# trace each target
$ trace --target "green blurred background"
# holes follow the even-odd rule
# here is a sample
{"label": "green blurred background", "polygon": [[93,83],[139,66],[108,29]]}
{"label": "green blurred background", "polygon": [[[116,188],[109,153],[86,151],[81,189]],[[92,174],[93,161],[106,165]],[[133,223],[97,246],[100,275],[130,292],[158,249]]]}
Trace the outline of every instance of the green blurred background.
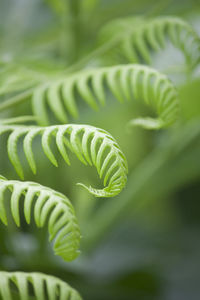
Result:
{"label": "green blurred background", "polygon": [[[176,85],[180,95],[180,121],[168,130],[156,132],[147,131],[137,128],[130,130],[124,125],[133,117],[148,110],[134,102],[123,105],[110,98],[106,107],[97,112],[93,112],[85,106],[81,107],[81,116],[78,122],[93,125],[108,130],[116,139],[127,158],[129,166],[129,173],[127,187],[120,195],[112,199],[95,199],[80,187],[76,186],[76,181],[99,185],[98,178],[92,168],[83,166],[72,156],[72,167],[66,166],[60,158],[58,169],[51,165],[42,153],[39,143],[34,144],[38,169],[37,175],[32,175],[26,163],[25,178],[53,188],[67,195],[74,205],[82,233],[82,252],[79,258],[71,263],[66,263],[60,258],[54,256],[46,229],[37,229],[35,225],[27,226],[23,221],[20,230],[12,224],[8,228],[0,225],[0,269],[10,271],[18,270],[27,271],[40,271],[63,279],[79,291],[85,300],[179,300],[200,300],[200,117],[200,67],[194,73],[189,79],[181,72],[175,72],[177,64],[183,62],[179,52],[170,45],[164,51],[154,54],[152,66],[168,74]],[[66,14],[64,1],[48,0],[0,0],[0,63],[7,64],[8,68],[7,77],[0,74],[0,101],[7,100],[5,90],[16,84],[16,90],[20,85],[28,87],[38,80],[38,69],[42,76],[64,69],[91,51],[97,43],[97,34],[101,27],[114,18],[138,15],[156,16],[163,15],[174,15],[182,17],[190,22],[200,35],[200,2],[196,0],[156,0],[82,0],[81,7],[76,16],[72,16],[70,21],[62,17]],[[0,173],[10,179],[18,179],[7,157],[6,148],[6,138],[1,138]],[[30,113],[30,106],[28,102],[24,102],[16,108],[0,113],[1,119]],[[75,28],[72,24],[77,17],[79,21],[79,27]],[[75,39],[71,31],[72,26],[77,34]],[[36,74],[32,82],[32,72]],[[22,72],[27,75],[20,78]]]}

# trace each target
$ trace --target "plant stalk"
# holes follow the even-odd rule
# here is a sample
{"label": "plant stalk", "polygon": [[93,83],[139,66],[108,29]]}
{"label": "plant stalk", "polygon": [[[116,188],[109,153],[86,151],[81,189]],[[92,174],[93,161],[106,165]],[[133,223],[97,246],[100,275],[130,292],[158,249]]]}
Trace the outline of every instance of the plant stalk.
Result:
{"label": "plant stalk", "polygon": [[61,56],[66,60],[68,64],[73,62],[76,61],[79,55],[80,47],[81,30],[80,9],[80,0],[65,0],[64,4],[64,8],[61,20],[62,31],[61,38]]}
{"label": "plant stalk", "polygon": [[0,104],[0,112],[10,108],[19,104],[20,103],[21,103],[27,100],[27,99],[31,99],[31,95],[32,95],[34,89],[32,88],[33,89],[29,89],[19,94],[12,97],[7,100],[6,100]]}
{"label": "plant stalk", "polygon": [[[200,135],[199,122],[197,124],[187,128],[177,135],[168,142],[168,141],[162,146],[157,148],[153,153],[149,155],[145,161],[134,170],[130,175],[128,179],[128,186],[117,198],[111,199],[100,209],[90,221],[88,225],[84,230],[85,234],[85,240],[83,244],[83,247],[85,251],[89,252],[95,248],[103,238],[105,238],[115,225],[132,211],[131,216],[136,215],[147,204],[147,200],[158,199],[162,200],[162,196],[168,195],[173,191],[186,183],[200,176],[200,162],[193,159],[197,157],[200,149],[199,139]],[[183,138],[185,138],[183,145]],[[188,131],[190,134],[187,136]]]}

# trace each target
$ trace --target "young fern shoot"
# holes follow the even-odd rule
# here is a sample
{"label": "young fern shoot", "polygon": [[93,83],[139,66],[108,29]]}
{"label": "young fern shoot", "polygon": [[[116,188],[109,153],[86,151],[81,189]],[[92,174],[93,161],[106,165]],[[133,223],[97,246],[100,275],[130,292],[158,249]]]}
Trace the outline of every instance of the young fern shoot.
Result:
{"label": "young fern shoot", "polygon": [[113,20],[109,23],[105,25],[100,34],[100,39],[103,44],[107,43],[111,45],[108,51],[111,57],[116,48],[118,53],[126,58],[128,62],[135,63],[143,62],[149,64],[151,63],[151,54],[152,50],[157,52],[165,48],[168,41],[169,41],[173,44],[175,48],[179,49],[184,55],[187,67],[191,70],[197,66],[200,62],[200,38],[189,23],[178,17],[166,16],[149,19],[142,17],[130,17]]}
{"label": "young fern shoot", "polygon": [[[200,38],[189,23],[178,17],[165,16],[149,19],[142,17],[130,17],[113,20],[107,24],[103,28],[100,33],[100,38],[102,45],[92,53],[70,68],[64,71],[53,72],[54,76],[45,74],[45,76],[40,74],[40,72],[33,72],[33,80],[37,80],[31,89],[25,90],[25,85],[18,94],[4,101],[0,105],[0,111],[7,109],[31,98],[33,94],[34,102],[40,103],[40,99],[45,98],[50,108],[54,113],[57,119],[63,123],[67,123],[67,117],[63,107],[58,98],[58,96],[61,82],[69,78],[64,76],[75,70],[79,70],[83,67],[87,66],[93,59],[101,59],[108,56],[112,64],[118,64],[123,61],[130,63],[151,63],[151,53],[165,48],[168,41],[171,41],[174,46],[184,55],[186,62],[186,69],[188,73],[198,65],[200,61]],[[33,105],[34,111],[36,115],[40,115],[40,124],[44,125],[48,125],[48,118],[44,102],[40,106],[42,112],[41,116],[36,105]],[[61,92],[65,106],[71,115],[76,116],[76,111],[71,99],[65,100],[65,93]],[[8,94],[14,90],[10,86]],[[54,89],[49,89],[53,82]],[[54,104],[50,99],[54,97]],[[25,79],[27,77],[25,72]],[[6,90],[4,94],[6,95]]]}
{"label": "young fern shoot", "polygon": [[37,227],[43,227],[48,220],[48,228],[50,236],[50,241],[54,240],[54,248],[55,254],[61,256],[66,261],[72,261],[79,255],[80,235],[80,231],[73,207],[67,197],[62,194],[34,182],[25,182],[13,180],[8,180],[0,175],[0,220],[7,226],[8,224],[5,201],[5,193],[8,189],[11,193],[10,198],[10,204],[11,214],[16,225],[20,227],[20,202],[23,195],[24,199],[23,210],[27,224],[30,224],[31,220],[31,212],[34,211],[34,219]]}
{"label": "young fern shoot", "polygon": [[[82,300],[82,299],[78,292],[71,287],[63,281],[53,276],[48,275],[40,273],[11,272],[0,271],[0,300],[14,300],[13,293],[17,291],[19,295],[19,300],[28,300],[33,298],[39,300],[45,300],[47,294],[48,299],[53,300],[68,300],[66,299],[75,300]],[[30,295],[29,287],[31,286],[32,293]]]}
{"label": "young fern shoot", "polygon": [[67,121],[67,112],[73,117],[78,117],[78,112],[76,102],[76,96],[78,96],[89,105],[91,109],[98,110],[98,104],[104,105],[106,101],[106,88],[110,91],[118,101],[123,102],[127,100],[135,99],[142,100],[156,111],[158,118],[139,118],[131,121],[131,124],[143,127],[147,129],[157,129],[167,127],[175,122],[177,118],[178,106],[178,97],[176,89],[170,80],[163,74],[151,68],[140,65],[119,65],[117,66],[92,69],[78,72],[56,81],[41,86],[34,91],[33,96],[33,111],[40,124],[44,125],[49,123],[46,103],[57,119],[61,122]]}
{"label": "young fern shoot", "polygon": [[78,183],[89,191],[89,192],[97,197],[112,197],[118,194],[126,186],[128,168],[126,159],[115,140],[109,133],[104,130],[88,125],[81,125],[70,124],[66,125],[58,125],[46,127],[30,126],[0,125],[0,135],[7,132],[9,133],[8,144],[8,155],[19,176],[22,178],[24,177],[23,170],[17,150],[19,138],[23,136],[24,153],[31,168],[34,173],[36,172],[36,165],[33,153],[32,146],[33,139],[37,136],[41,134],[41,142],[44,153],[51,162],[57,167],[57,161],[50,146],[50,139],[54,137],[58,149],[61,155],[67,164],[70,164],[67,149],[74,153],[81,162],[86,165],[93,165],[95,166],[100,177],[104,179],[103,183],[105,187],[101,189],[97,189],[90,186],[88,187],[83,184]]}
{"label": "young fern shoot", "polygon": [[[3,101],[0,104],[0,112],[14,107],[25,101],[31,101],[34,116],[13,116],[9,119],[0,120],[0,136],[7,133],[7,152],[10,160],[20,178],[24,180],[24,172],[18,151],[19,141],[23,139],[23,152],[33,173],[36,173],[36,164],[34,153],[33,141],[39,136],[43,152],[53,165],[58,166],[57,160],[51,143],[53,142],[66,164],[70,165],[69,152],[74,153],[83,164],[95,167],[100,178],[103,182],[103,187],[99,189],[79,183],[90,193],[97,197],[112,197],[118,195],[126,185],[128,169],[126,158],[114,138],[105,130],[88,125],[66,124],[71,116],[74,120],[79,117],[77,101],[82,101],[93,110],[98,110],[100,106],[104,106],[110,95],[121,103],[133,100],[142,101],[155,112],[156,117],[137,117],[128,124],[154,130],[168,127],[176,122],[179,108],[179,100],[176,88],[166,76],[152,68],[134,63],[151,63],[151,53],[165,48],[168,40],[185,56],[187,74],[200,63],[200,38],[188,23],[177,17],[161,17],[150,19],[139,17],[116,19],[105,26],[100,33],[100,47],[64,71],[62,64],[54,71],[55,62],[48,61],[50,68],[31,68],[22,58],[19,63],[2,64],[0,71],[0,96]],[[36,183],[25,181],[9,180],[0,175],[0,220],[7,226],[9,222],[8,214],[13,219],[16,225],[20,226],[21,209],[27,225],[31,223],[31,217],[35,222],[37,227],[41,228],[48,224],[49,240],[54,242],[54,253],[66,261],[71,261],[78,257],[79,253],[81,234],[72,204],[66,196],[60,193]],[[17,292],[20,300],[36,299],[41,300],[81,300],[80,295],[66,283],[57,278],[40,273],[6,272],[0,271],[0,300],[13,300]],[[103,67],[89,69],[84,67],[92,65],[93,58],[99,63],[104,62]],[[57,125],[49,126],[52,115],[57,120],[65,125]],[[39,126],[18,125],[37,120]],[[133,64],[111,66],[118,61]],[[53,50],[53,61],[55,61],[55,50]],[[108,64],[105,64],[105,57],[108,57]],[[105,219],[99,221],[105,226]],[[111,207],[115,214],[115,219],[117,210]],[[53,0],[54,4],[57,8],[57,1]],[[111,220],[107,213],[107,220]]]}

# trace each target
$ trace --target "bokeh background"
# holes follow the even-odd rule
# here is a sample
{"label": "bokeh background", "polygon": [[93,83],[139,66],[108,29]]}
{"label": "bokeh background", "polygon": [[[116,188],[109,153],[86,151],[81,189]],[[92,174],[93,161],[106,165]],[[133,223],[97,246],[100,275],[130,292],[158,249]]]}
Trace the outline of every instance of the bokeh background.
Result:
{"label": "bokeh background", "polygon": [[[80,187],[76,186],[76,181],[99,185],[98,178],[92,168],[83,166],[72,156],[72,167],[67,167],[59,157],[59,169],[51,165],[42,153],[39,143],[35,143],[38,172],[34,176],[25,162],[25,180],[32,180],[50,187],[67,195],[74,205],[82,233],[81,256],[73,263],[65,263],[60,257],[55,257],[48,241],[47,229],[37,229],[33,222],[29,227],[22,221],[22,227],[18,229],[11,222],[8,228],[1,224],[0,229],[0,269],[10,271],[18,270],[27,271],[40,271],[63,279],[79,291],[85,300],[196,300],[200,299],[200,121],[200,71],[198,67],[188,79],[180,67],[183,62],[183,56],[169,44],[166,49],[153,55],[152,66],[168,74],[178,88],[180,99],[180,121],[170,129],[154,132],[136,128],[131,129],[124,126],[130,119],[142,113],[148,113],[147,108],[133,102],[122,105],[109,96],[108,105],[97,112],[93,112],[85,106],[80,106],[81,112],[79,122],[107,129],[116,139],[127,158],[129,167],[128,183],[124,191],[118,196],[112,199],[95,199]],[[154,16],[165,15],[174,15],[179,16],[190,22],[200,36],[200,1],[196,0],[82,0],[81,9],[69,22],[62,16],[66,14],[63,1],[46,0],[0,0],[0,64],[7,64],[7,73],[0,73],[0,102],[5,101],[10,96],[9,92],[17,93],[19,89],[30,88],[38,79],[38,72],[43,76],[65,68],[89,53],[97,43],[97,34],[101,27],[114,18],[138,15]],[[6,153],[6,136],[0,139],[0,174],[10,179],[18,179]],[[13,109],[9,109],[0,113],[1,119],[31,113],[30,103],[26,101]],[[79,29],[74,29],[77,34],[75,39],[71,31],[74,18],[79,18]],[[93,64],[99,64],[94,58]]]}

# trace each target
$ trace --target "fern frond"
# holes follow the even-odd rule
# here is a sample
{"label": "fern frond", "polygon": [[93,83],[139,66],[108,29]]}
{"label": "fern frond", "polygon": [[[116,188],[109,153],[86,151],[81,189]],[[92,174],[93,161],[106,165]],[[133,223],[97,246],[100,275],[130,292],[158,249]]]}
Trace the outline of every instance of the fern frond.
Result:
{"label": "fern frond", "polygon": [[46,127],[32,126],[28,126],[0,125],[0,135],[7,132],[9,133],[8,144],[8,153],[10,160],[21,178],[23,178],[23,170],[17,150],[18,141],[20,137],[24,137],[24,152],[28,162],[33,172],[36,173],[36,166],[34,156],[33,157],[32,144],[33,140],[36,136],[41,135],[41,141],[43,150],[45,154],[52,163],[57,167],[57,162],[50,146],[50,141],[54,136],[57,147],[61,155],[67,164],[70,164],[67,149],[76,154],[77,157],[82,163],[96,166],[100,178],[104,177],[104,184],[105,188],[101,189],[97,189],[80,184],[88,190],[92,194],[99,197],[111,197],[117,195],[124,187],[126,183],[127,177],[126,175],[128,170],[126,159],[115,140],[108,132],[89,125],[79,125],[69,124],[67,125],[58,125]]}
{"label": "fern frond", "polygon": [[42,125],[48,124],[47,104],[57,119],[62,122],[66,122],[67,113],[64,110],[64,105],[67,112],[74,117],[78,117],[78,112],[76,102],[77,95],[88,104],[95,111],[98,107],[98,101],[101,105],[105,105],[106,95],[105,96],[106,88],[121,102],[125,99],[129,100],[133,98],[145,101],[148,105],[153,107],[158,115],[157,119],[147,118],[140,118],[133,121],[132,124],[144,127],[148,129],[156,129],[169,126],[176,120],[177,116],[178,101],[176,89],[167,77],[154,69],[140,65],[121,65],[113,67],[109,67],[87,70],[75,73],[67,77],[39,87],[34,92],[32,101],[34,114]]}
{"label": "fern frond", "polygon": [[127,58],[129,62],[136,63],[143,61],[149,64],[151,63],[151,50],[158,51],[165,47],[168,40],[178,49],[182,52],[185,57],[187,65],[191,68],[194,68],[200,61],[200,39],[196,32],[193,29],[191,25],[180,18],[176,17],[169,17],[165,16],[163,17],[159,17],[152,19],[146,19],[142,17],[134,17],[114,20],[107,24],[102,30],[100,36],[104,44],[107,40],[109,44],[111,39],[115,39],[116,43],[111,43],[111,49],[118,51]]}
{"label": "fern frond", "polygon": [[0,298],[3,300],[14,300],[12,294],[17,292],[20,300],[28,300],[33,297],[38,300],[43,300],[47,299],[52,300],[68,300],[66,299],[75,300],[80,300],[82,299],[78,292],[71,287],[65,282],[53,276],[48,275],[40,273],[11,272],[0,271]]}
{"label": "fern frond", "polygon": [[61,256],[64,260],[69,261],[73,260],[79,255],[80,233],[79,227],[76,219],[74,210],[68,198],[62,194],[34,182],[25,182],[13,180],[8,180],[0,175],[0,219],[6,226],[8,223],[5,205],[5,193],[8,189],[11,193],[10,200],[10,207],[12,216],[17,226],[20,226],[20,202],[23,195],[24,201],[23,210],[26,222],[30,225],[31,217],[31,211],[34,210],[34,218],[35,222],[38,227],[43,227],[48,220],[48,228],[50,236],[50,241],[54,239],[54,248],[55,254]]}

